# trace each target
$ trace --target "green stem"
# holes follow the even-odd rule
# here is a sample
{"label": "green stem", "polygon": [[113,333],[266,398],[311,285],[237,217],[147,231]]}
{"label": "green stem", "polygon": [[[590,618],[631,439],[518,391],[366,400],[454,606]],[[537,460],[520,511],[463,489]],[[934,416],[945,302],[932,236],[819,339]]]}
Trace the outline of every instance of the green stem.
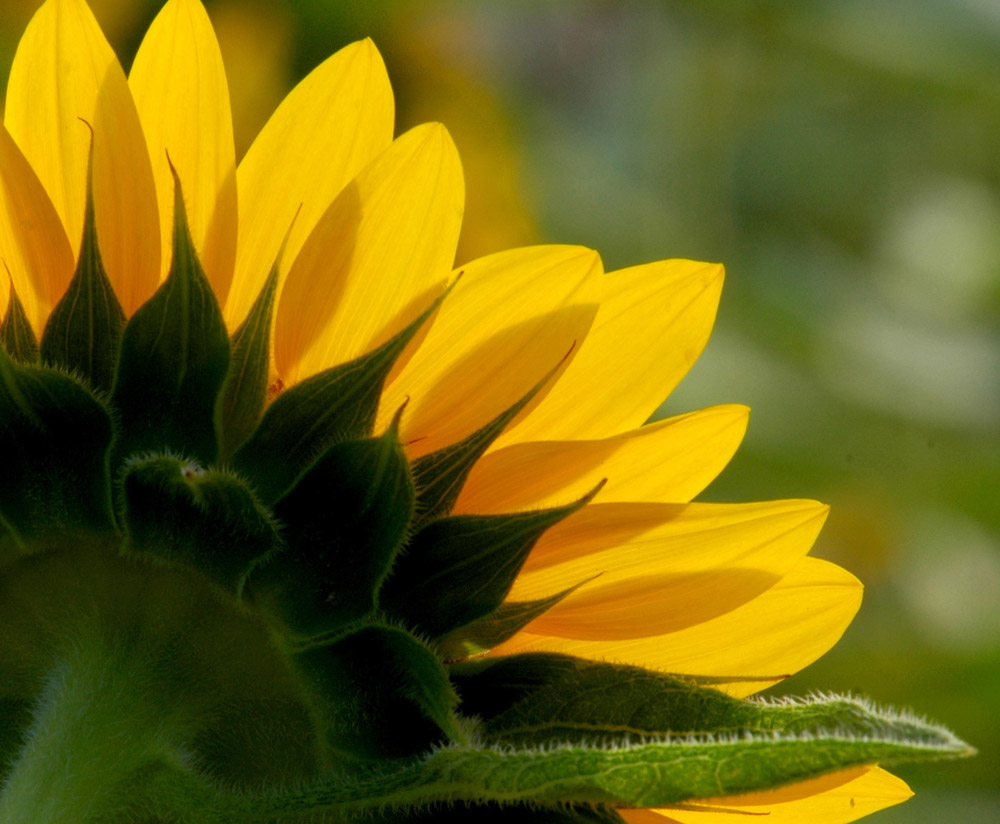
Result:
{"label": "green stem", "polygon": [[131,778],[139,772],[172,757],[167,731],[176,728],[179,720],[161,686],[157,686],[156,665],[134,642],[103,637],[93,632],[69,647],[49,676],[40,697],[26,741],[0,791],[0,820],[6,824],[81,824],[91,822],[109,824],[121,818],[129,801],[124,792]]}

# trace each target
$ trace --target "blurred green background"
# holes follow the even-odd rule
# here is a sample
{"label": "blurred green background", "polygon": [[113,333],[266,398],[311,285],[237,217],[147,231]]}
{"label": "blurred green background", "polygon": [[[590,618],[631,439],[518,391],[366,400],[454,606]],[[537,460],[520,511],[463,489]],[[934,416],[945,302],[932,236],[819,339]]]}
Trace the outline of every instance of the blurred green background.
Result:
{"label": "blurred green background", "polygon": [[[814,554],[836,560],[866,582],[866,604],[841,643],[823,659],[782,686],[779,691],[857,690],[945,721],[981,750],[975,761],[897,770],[917,791],[916,799],[873,818],[885,824],[1000,821],[1000,165],[1000,4],[992,0],[601,2],[590,0],[531,2],[362,2],[208,0],[230,73],[239,153],[295,80],[343,43],[372,35],[385,58],[396,90],[400,130],[425,120],[442,120],[455,136],[466,169],[469,205],[460,258],[541,240],[585,244],[601,251],[608,269],[665,257],[722,260],[729,273],[714,337],[694,370],[657,414],[667,415],[722,402],[746,402],[754,409],[749,434],[734,462],[703,497],[711,501],[814,496],[834,506]],[[126,66],[159,2],[92,0],[92,6]],[[0,9],[0,77],[38,0],[5,0]]]}

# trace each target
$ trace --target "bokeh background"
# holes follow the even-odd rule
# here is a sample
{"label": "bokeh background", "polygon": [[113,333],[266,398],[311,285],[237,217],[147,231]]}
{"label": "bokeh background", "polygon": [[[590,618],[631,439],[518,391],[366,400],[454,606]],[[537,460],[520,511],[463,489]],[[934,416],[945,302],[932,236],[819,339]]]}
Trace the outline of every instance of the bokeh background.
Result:
{"label": "bokeh background", "polygon": [[[822,660],[780,687],[782,691],[855,690],[918,709],[952,726],[982,752],[974,761],[898,770],[919,791],[915,799],[875,818],[884,824],[1000,821],[1000,155],[1000,5],[994,0],[790,0],[528,1],[207,0],[229,71],[239,155],[294,81],[347,41],[371,35],[385,57],[397,96],[399,131],[424,120],[443,120],[455,136],[467,175],[468,207],[461,259],[536,241],[581,243],[601,250],[607,269],[669,256],[725,261],[728,279],[714,336],[694,370],[657,413],[662,416],[722,402],[746,402],[754,408],[748,437],[734,462],[702,498],[713,501],[812,496],[832,503],[833,513],[814,552],[858,573],[867,586],[865,606],[842,642]],[[160,4],[143,0],[90,0],[127,70],[142,33]],[[40,0],[5,0],[0,6],[0,77],[5,78],[18,36]]]}

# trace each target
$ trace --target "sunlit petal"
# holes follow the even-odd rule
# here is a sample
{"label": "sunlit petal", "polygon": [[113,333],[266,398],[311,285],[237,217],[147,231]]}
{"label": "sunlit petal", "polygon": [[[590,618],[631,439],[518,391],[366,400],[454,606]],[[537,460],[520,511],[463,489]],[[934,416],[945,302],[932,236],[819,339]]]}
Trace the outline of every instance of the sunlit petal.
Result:
{"label": "sunlit petal", "polygon": [[582,582],[587,582],[530,625],[531,633],[593,640],[628,639],[673,632],[710,620],[739,607],[774,586],[808,552],[826,516],[828,507],[816,502],[791,500],[749,504],[593,504],[569,517],[542,536],[510,592],[510,600],[532,600],[552,595]]}
{"label": "sunlit petal", "polygon": [[724,405],[678,416],[602,440],[548,441],[515,444],[487,454],[474,467],[457,502],[454,511],[481,514],[498,513],[564,504],[585,494],[604,478],[608,480],[598,496],[600,502],[625,501],[687,502],[704,489],[728,463],[745,433],[749,409],[738,405]]}
{"label": "sunlit petal", "polygon": [[406,327],[439,293],[451,270],[461,219],[465,192],[458,154],[446,130],[439,124],[426,124],[404,134],[343,190],[315,227],[290,269],[276,317],[275,353],[278,370],[286,385],[365,353]]}
{"label": "sunlit petal", "polygon": [[742,819],[747,815],[760,816],[769,824],[845,824],[907,800],[913,794],[904,781],[878,767],[872,766],[839,771],[770,791],[691,802],[699,809],[621,810],[621,815],[630,824],[730,824],[737,818]]}
{"label": "sunlit petal", "polygon": [[208,16],[199,0],[170,0],[156,17],[143,40],[129,74],[129,85],[136,103],[151,158],[158,199],[162,249],[161,276],[165,276],[170,264],[174,185],[169,163],[173,163],[182,184],[189,226],[204,269],[219,299],[224,301],[232,275],[236,248],[237,214],[234,143],[228,87],[219,48]]}
{"label": "sunlit petal", "polygon": [[74,257],[58,215],[32,169],[6,130],[0,126],[0,257],[8,271],[0,271],[3,295],[0,319],[6,308],[9,286],[12,281],[36,336],[40,335],[50,311],[65,291],[74,271]]}
{"label": "sunlit petal", "polygon": [[388,147],[392,139],[394,112],[393,95],[381,56],[369,39],[345,47],[317,67],[288,95],[269,120],[240,163],[237,174],[239,203],[239,234],[235,273],[225,310],[226,321],[232,329],[242,321],[259,292],[293,219],[281,270],[285,275],[308,237],[335,197],[368,163]]}
{"label": "sunlit petal", "polygon": [[598,255],[590,249],[571,246],[542,246],[506,251],[464,265],[461,278],[447,298],[419,350],[383,394],[379,427],[384,427],[405,399],[409,398],[400,435],[411,457],[437,450],[473,433],[521,398],[568,354],[586,335],[599,305],[602,269]]}
{"label": "sunlit petal", "polygon": [[752,694],[805,667],[836,643],[856,613],[861,603],[862,585],[853,575],[829,562],[805,556],[778,583],[748,603],[714,619],[672,633],[628,640],[580,640],[523,632],[493,650],[493,656],[530,651],[553,651],[595,659],[630,664],[667,672],[736,677],[762,677],[762,681],[738,681],[721,687],[737,697]]}
{"label": "sunlit petal", "polygon": [[78,252],[83,226],[87,163],[91,134],[81,119],[92,125],[94,132],[94,194],[96,221],[104,266],[126,314],[132,312],[155,290],[160,270],[159,221],[151,166],[139,119],[123,71],[84,0],[47,0],[30,22],[14,56],[7,89],[5,125],[33,167],[59,215],[74,253]]}
{"label": "sunlit petal", "polygon": [[532,413],[497,440],[494,448],[528,440],[602,438],[641,426],[688,371],[706,344],[715,318],[723,280],[722,266],[683,260],[666,260],[609,273],[605,280],[601,307],[588,338],[558,383]]}

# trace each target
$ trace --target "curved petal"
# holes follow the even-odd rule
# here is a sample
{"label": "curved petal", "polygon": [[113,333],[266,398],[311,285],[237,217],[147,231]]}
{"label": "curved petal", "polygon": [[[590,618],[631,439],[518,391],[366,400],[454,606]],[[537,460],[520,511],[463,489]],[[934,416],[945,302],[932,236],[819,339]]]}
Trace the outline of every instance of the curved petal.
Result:
{"label": "curved petal", "polygon": [[603,479],[608,479],[597,499],[603,503],[616,501],[687,502],[703,490],[723,469],[737,449],[745,433],[749,409],[739,405],[722,405],[678,416],[601,440],[559,441],[519,443],[489,453],[475,464],[455,505],[455,513],[489,514],[561,505],[584,495]]}
{"label": "curved petal", "polygon": [[130,314],[156,289],[160,268],[159,221],[151,166],[139,119],[123,71],[84,0],[47,0],[32,18],[20,42],[9,75],[4,124],[33,167],[59,215],[72,248],[76,251],[82,237],[88,158],[91,135],[81,119],[93,125],[95,214],[104,267],[126,314]]}
{"label": "curved petal", "polygon": [[834,645],[859,610],[863,587],[853,575],[831,563],[806,556],[777,584],[744,605],[714,619],[673,633],[628,640],[600,641],[562,638],[522,632],[489,653],[493,656],[532,651],[550,651],[634,665],[672,673],[743,678],[761,677],[760,681],[738,681],[721,686],[726,692],[741,697],[757,692],[810,664]]}
{"label": "curved petal", "polygon": [[10,284],[9,279],[0,278],[0,323],[5,316],[10,297]]}
{"label": "curved petal", "polygon": [[234,329],[244,319],[262,287],[285,238],[288,234],[281,272],[285,275],[318,221],[343,188],[392,143],[394,108],[392,91],[381,56],[370,39],[347,46],[323,62],[292,90],[268,121],[238,166],[239,233],[235,272],[225,310],[226,325]]}
{"label": "curved petal", "polygon": [[[74,257],[61,222],[39,180],[7,131],[0,125],[0,259],[5,265],[36,336],[40,337],[49,313],[64,293],[74,273]],[[6,308],[9,285],[6,273],[1,273],[3,297],[1,315]]]}
{"label": "curved petal", "polygon": [[623,818],[630,824],[729,824],[740,814],[766,816],[767,824],[845,824],[907,800],[914,795],[904,781],[876,766],[843,770],[773,790],[764,792],[695,801],[690,805],[699,809],[619,810]]}
{"label": "curved petal", "polygon": [[378,428],[386,426],[405,399],[410,398],[401,424],[401,438],[411,458],[440,449],[476,431],[523,397],[586,335],[600,302],[601,261],[595,251],[576,246],[538,246],[498,253],[466,264],[452,293],[447,297],[421,346],[382,395]]}
{"label": "curved petal", "polygon": [[528,626],[532,634],[601,641],[639,638],[673,632],[713,619],[742,606],[775,585],[810,549],[826,517],[829,508],[814,501],[788,500],[748,504],[593,504],[564,519],[539,539],[508,597],[515,601],[540,599],[586,582]]}
{"label": "curved petal", "polygon": [[723,266],[683,260],[666,260],[609,273],[605,279],[601,308],[590,333],[564,375],[532,413],[511,427],[494,445],[493,449],[523,441],[601,438],[641,426],[679,382],[704,348],[713,325],[723,280]]}
{"label": "curved petal", "polygon": [[343,190],[316,226],[291,266],[276,314],[275,355],[278,373],[288,385],[329,367],[364,354],[406,327],[436,297],[451,271],[461,220],[464,186],[457,152],[444,126],[429,123],[405,133]]}
{"label": "curved petal", "polygon": [[165,277],[171,262],[174,184],[170,163],[175,167],[182,184],[189,227],[203,267],[221,303],[225,301],[235,262],[237,222],[237,203],[234,142],[228,87],[219,47],[207,13],[199,0],[169,0],[153,21],[135,57],[128,80],[141,121],[153,169],[159,208],[162,258],[160,275]]}

